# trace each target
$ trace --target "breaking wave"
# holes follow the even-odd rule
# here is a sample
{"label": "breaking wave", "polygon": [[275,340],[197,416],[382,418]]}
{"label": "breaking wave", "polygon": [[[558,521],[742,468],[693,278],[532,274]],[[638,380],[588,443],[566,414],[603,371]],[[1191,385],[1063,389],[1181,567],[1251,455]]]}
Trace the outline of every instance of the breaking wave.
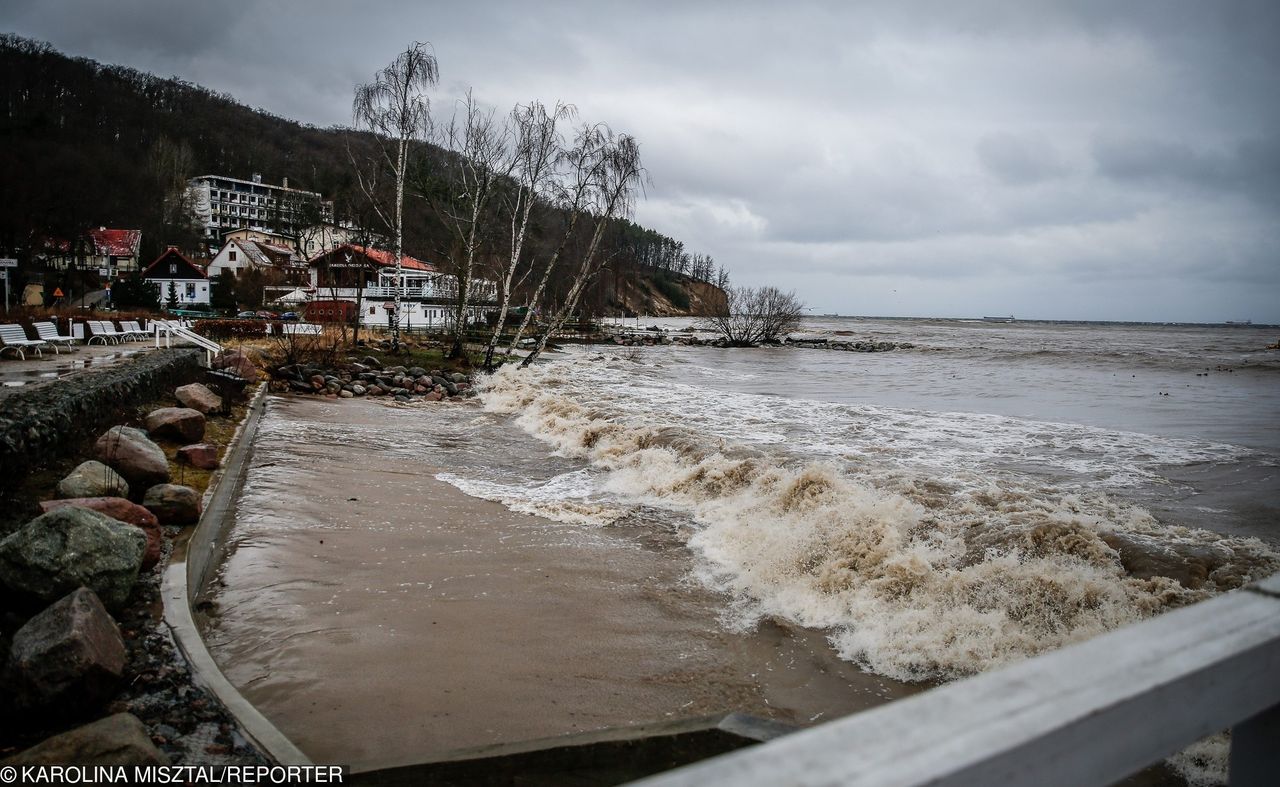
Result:
{"label": "breaking wave", "polygon": [[[607,525],[629,505],[679,510],[694,520],[687,543],[699,558],[699,578],[734,598],[729,623],[747,629],[766,616],[826,630],[839,654],[873,672],[903,680],[956,677],[1028,657],[1241,585],[1280,568],[1280,557],[1262,542],[1160,523],[1146,511],[1095,492],[961,462],[879,460],[876,442],[901,414],[871,409],[860,429],[830,422],[822,434],[838,434],[823,451],[820,440],[798,449],[789,438],[786,419],[770,416],[770,407],[826,407],[822,403],[752,397],[753,416],[725,404],[726,393],[661,381],[633,361],[579,355],[530,369],[503,368],[482,385],[483,404],[490,412],[512,415],[519,426],[563,455],[587,461],[591,474],[524,489],[448,478],[463,490],[527,511],[582,524]],[[916,414],[955,441],[976,443],[1018,430],[1022,441],[1041,433],[1086,464],[1095,452],[1119,451],[1130,469],[1171,459],[1157,448],[1190,462],[1225,457],[1228,447],[1163,441],[1141,435],[1085,430],[1079,440],[1100,441],[1102,447],[1086,450],[1049,424],[992,419],[945,424],[945,416]],[[1099,472],[1113,481],[1123,474]]]}

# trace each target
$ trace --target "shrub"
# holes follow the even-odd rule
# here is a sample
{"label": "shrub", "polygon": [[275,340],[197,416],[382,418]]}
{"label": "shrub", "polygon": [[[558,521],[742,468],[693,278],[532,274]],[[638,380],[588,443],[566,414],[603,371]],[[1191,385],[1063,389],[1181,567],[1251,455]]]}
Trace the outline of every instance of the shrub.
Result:
{"label": "shrub", "polygon": [[211,339],[231,339],[259,338],[267,336],[267,322],[262,320],[232,319],[203,319],[195,322],[192,329],[196,333]]}

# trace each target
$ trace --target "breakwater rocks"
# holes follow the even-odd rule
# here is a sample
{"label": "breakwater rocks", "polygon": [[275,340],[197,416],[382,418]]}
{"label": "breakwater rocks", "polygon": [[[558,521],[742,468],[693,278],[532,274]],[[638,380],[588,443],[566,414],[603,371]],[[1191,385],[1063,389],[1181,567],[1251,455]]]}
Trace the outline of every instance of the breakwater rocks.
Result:
{"label": "breakwater rocks", "polygon": [[74,451],[84,439],[100,432],[104,427],[122,420],[130,409],[170,391],[176,386],[199,378],[202,372],[199,350],[173,348],[157,350],[106,367],[59,379],[49,384],[27,387],[6,396],[0,412],[0,486],[16,485],[35,467]]}
{"label": "breakwater rocks", "polygon": [[824,338],[799,338],[786,340],[785,345],[795,347],[850,352],[862,352],[866,353],[885,352],[902,349],[913,349],[915,345],[908,342],[899,343],[884,341],[858,341],[832,340]]}
{"label": "breakwater rocks", "polygon": [[[848,352],[872,353],[915,348],[914,344],[907,342],[832,340],[827,338],[789,337],[780,341],[764,342],[761,346],[819,349]],[[725,348],[732,346],[726,339],[684,334],[671,335],[655,327],[643,332],[614,334],[609,340],[615,345],[631,347],[663,345],[698,346]]]}
{"label": "breakwater rocks", "polygon": [[474,396],[470,380],[462,373],[398,365],[384,368],[376,358],[368,356],[357,360],[349,360],[338,368],[327,368],[305,363],[289,364],[273,367],[270,371],[274,379],[271,384],[274,391],[321,395],[330,398],[389,397],[397,401],[440,401]]}

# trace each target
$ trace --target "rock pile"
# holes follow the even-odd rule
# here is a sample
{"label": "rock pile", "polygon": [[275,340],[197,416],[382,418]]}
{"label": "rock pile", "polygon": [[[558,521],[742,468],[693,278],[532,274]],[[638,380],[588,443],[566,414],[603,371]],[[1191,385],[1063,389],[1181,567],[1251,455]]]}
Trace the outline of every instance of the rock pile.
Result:
{"label": "rock pile", "polygon": [[307,364],[290,364],[274,367],[271,371],[274,378],[272,390],[321,395],[329,398],[378,397],[391,397],[398,401],[424,400],[435,401],[474,396],[472,386],[466,375],[421,367],[395,366],[384,368],[376,358],[368,356],[357,361],[351,360],[338,369],[329,369]]}
{"label": "rock pile", "polygon": [[871,341],[835,341],[819,338],[821,339],[791,339],[786,342],[789,346],[814,349],[823,349],[850,352],[863,352],[867,353],[892,351],[898,349],[912,349],[915,345],[908,342],[898,343],[883,341],[879,342]]}
{"label": "rock pile", "polygon": [[[614,345],[629,347],[670,345],[725,348],[731,346],[726,339],[719,337],[713,338],[687,334],[671,335],[655,330],[651,333],[622,333],[613,335],[611,340]],[[835,341],[824,338],[788,338],[778,342],[765,342],[766,346],[787,346],[812,349],[824,349],[849,352],[884,352],[900,349],[910,349],[915,346],[911,343],[878,342],[870,341]]]}
{"label": "rock pile", "polygon": [[[261,757],[236,736],[227,713],[196,685],[154,613],[159,604],[160,572],[150,571],[166,554],[166,536],[200,519],[202,498],[194,488],[170,483],[169,456],[152,438],[179,444],[175,461],[210,470],[218,466],[218,447],[201,441],[207,421],[202,408],[221,410],[220,398],[198,383],[180,387],[174,395],[188,406],[155,408],[142,419],[148,431],[122,425],[110,427],[88,448],[94,458],[81,463],[57,484],[58,499],[40,501],[41,513],[0,540],[0,594],[11,603],[0,619],[12,636],[0,635],[0,726],[10,750],[30,746],[0,764],[155,764],[173,761],[218,764],[262,762]],[[68,731],[64,726],[103,717]]]}

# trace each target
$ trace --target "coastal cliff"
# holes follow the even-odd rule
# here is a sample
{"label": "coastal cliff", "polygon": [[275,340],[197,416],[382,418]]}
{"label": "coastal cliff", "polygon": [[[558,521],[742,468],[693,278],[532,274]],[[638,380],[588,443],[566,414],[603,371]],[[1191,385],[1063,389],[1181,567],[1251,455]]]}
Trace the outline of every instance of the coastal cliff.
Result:
{"label": "coastal cliff", "polygon": [[665,272],[643,272],[638,275],[617,280],[607,295],[603,307],[603,316],[704,316],[724,313],[727,308],[726,294],[720,287],[682,275]]}

